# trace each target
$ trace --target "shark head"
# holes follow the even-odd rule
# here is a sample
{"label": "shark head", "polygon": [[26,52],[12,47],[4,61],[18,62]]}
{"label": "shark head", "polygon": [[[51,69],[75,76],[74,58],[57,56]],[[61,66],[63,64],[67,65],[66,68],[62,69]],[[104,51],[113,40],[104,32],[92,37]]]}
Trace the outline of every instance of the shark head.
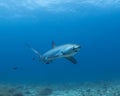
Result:
{"label": "shark head", "polygon": [[80,50],[81,46],[76,44],[70,44],[66,46],[66,49],[65,47],[62,53],[65,55],[63,56],[73,56],[74,55]]}
{"label": "shark head", "polygon": [[81,46],[76,44],[75,43],[72,47],[73,52],[78,52],[80,50]]}

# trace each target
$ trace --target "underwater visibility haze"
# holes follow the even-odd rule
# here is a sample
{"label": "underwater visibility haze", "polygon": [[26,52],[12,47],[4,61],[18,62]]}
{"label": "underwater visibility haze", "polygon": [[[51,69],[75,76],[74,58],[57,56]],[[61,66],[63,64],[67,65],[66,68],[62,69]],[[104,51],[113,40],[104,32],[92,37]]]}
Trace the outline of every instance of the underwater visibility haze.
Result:
{"label": "underwater visibility haze", "polygon": [[[64,82],[73,82],[105,80],[120,80],[120,0],[0,0],[0,82],[31,82],[35,83],[46,82],[51,82],[55,83]],[[51,42],[54,41],[56,44],[56,46],[67,44],[79,44],[81,47],[80,51],[74,56],[77,60],[77,64],[73,64],[65,59],[63,58],[55,60],[49,64],[44,64],[40,62],[38,56],[27,47],[26,48],[26,43],[30,44],[34,48],[41,54],[43,54],[52,48]]]}

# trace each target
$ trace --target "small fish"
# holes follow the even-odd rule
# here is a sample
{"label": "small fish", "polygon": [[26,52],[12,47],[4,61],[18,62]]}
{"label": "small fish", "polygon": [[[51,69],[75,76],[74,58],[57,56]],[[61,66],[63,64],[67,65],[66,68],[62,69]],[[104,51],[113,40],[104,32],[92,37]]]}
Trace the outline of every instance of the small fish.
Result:
{"label": "small fish", "polygon": [[52,42],[52,49],[48,50],[47,52],[42,55],[35,49],[33,48],[28,44],[27,45],[33,52],[39,56],[40,61],[41,61],[46,64],[48,64],[52,62],[53,60],[61,58],[64,58],[70,61],[74,64],[78,63],[77,62],[75,58],[73,57],[77,52],[78,54],[79,49],[80,51],[81,46],[76,44],[67,44],[59,46],[56,46],[54,42]]}
{"label": "small fish", "polygon": [[35,57],[33,57],[32,59],[34,62],[35,58]]}
{"label": "small fish", "polygon": [[13,67],[12,70],[17,70],[19,68],[17,67]]}

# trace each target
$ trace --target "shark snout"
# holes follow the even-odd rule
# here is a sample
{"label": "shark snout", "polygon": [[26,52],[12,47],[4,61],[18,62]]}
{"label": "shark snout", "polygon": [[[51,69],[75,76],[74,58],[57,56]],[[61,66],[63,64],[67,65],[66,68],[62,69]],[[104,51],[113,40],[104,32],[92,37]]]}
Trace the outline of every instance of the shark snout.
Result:
{"label": "shark snout", "polygon": [[79,45],[74,45],[73,48],[74,51],[77,52],[80,50],[81,46]]}
{"label": "shark snout", "polygon": [[79,45],[75,46],[78,48],[81,48],[81,46]]}

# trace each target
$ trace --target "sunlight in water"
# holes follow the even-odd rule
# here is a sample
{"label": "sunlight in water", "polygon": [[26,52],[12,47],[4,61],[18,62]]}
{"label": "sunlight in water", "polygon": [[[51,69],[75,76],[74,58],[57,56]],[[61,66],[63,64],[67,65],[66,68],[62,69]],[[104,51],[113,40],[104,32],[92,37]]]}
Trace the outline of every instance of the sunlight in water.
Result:
{"label": "sunlight in water", "polygon": [[0,17],[5,18],[5,16],[10,17],[18,17],[27,16],[36,11],[39,12],[43,11],[54,12],[58,12],[56,13],[63,12],[75,12],[77,13],[78,11],[82,13],[84,12],[82,11],[85,11],[90,8],[101,8],[99,9],[104,8],[104,9],[111,8],[119,8],[120,2],[119,4],[120,0],[8,0],[10,1],[6,0],[1,0],[0,3],[0,10],[1,12]]}

